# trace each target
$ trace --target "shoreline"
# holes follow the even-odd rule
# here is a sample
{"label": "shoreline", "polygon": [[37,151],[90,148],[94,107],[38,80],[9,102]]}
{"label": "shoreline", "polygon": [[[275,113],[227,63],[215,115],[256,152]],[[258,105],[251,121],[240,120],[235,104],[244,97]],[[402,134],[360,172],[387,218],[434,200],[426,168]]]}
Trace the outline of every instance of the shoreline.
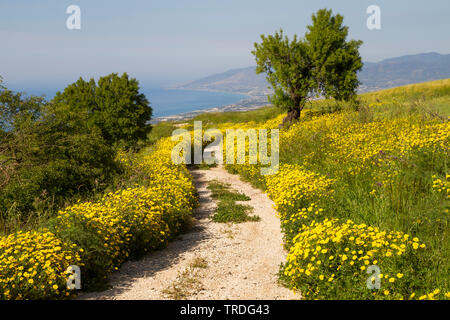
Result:
{"label": "shoreline", "polygon": [[219,106],[203,109],[199,109],[187,112],[171,115],[156,117],[149,122],[151,124],[156,124],[160,122],[171,121],[182,121],[191,119],[200,114],[206,113],[229,112],[249,111],[254,110],[261,108],[270,104],[267,99],[267,95],[251,96],[250,95],[246,98],[242,99],[234,104]]}

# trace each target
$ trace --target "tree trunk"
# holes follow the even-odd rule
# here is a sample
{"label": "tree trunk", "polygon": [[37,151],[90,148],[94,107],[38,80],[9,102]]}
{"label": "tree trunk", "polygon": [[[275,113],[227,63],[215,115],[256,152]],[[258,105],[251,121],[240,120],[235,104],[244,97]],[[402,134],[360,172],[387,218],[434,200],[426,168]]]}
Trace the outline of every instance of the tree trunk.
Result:
{"label": "tree trunk", "polygon": [[286,117],[283,119],[282,124],[278,127],[283,127],[291,125],[291,124],[300,118],[301,109],[298,106],[297,108],[289,110]]}

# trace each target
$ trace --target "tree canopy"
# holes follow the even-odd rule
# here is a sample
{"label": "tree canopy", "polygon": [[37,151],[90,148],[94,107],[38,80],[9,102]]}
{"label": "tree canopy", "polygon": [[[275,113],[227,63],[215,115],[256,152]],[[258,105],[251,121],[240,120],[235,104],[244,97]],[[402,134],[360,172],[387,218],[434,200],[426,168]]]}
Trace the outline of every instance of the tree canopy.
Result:
{"label": "tree canopy", "polygon": [[147,123],[151,119],[152,111],[150,104],[145,95],[139,92],[139,84],[137,80],[129,77],[125,72],[120,76],[115,73],[99,78],[97,84],[94,79],[86,81],[81,78],[77,81],[69,86],[62,92],[57,93],[52,102],[55,103],[68,105],[72,111],[79,112],[85,112],[89,115],[87,124],[91,127],[96,127],[100,128],[102,135],[107,142],[115,145],[118,144],[128,147],[134,146],[139,139],[145,140],[152,127]]}
{"label": "tree canopy", "polygon": [[42,97],[29,96],[9,90],[0,82],[0,219],[16,216],[26,219],[34,213],[54,211],[76,197],[88,195],[111,184],[122,171],[121,165],[115,158],[118,147],[134,148],[139,140],[145,140],[150,129],[149,121],[152,113],[148,100],[139,90],[137,79],[130,79],[125,72],[121,77],[114,73],[99,79],[97,84],[93,79],[86,81],[80,79],[60,92],[49,102]]}
{"label": "tree canopy", "polygon": [[65,104],[51,103],[46,103],[42,97],[26,97],[21,93],[15,93],[3,87],[0,90],[0,218],[6,218],[13,215],[20,216],[26,219],[29,213],[56,209],[67,201],[71,196],[84,194],[103,187],[113,179],[114,175],[120,172],[120,168],[115,159],[115,150],[103,137],[99,128],[88,126],[89,114],[73,110]]}
{"label": "tree canopy", "polygon": [[277,106],[288,110],[288,116],[284,121],[291,121],[300,117],[300,113],[309,98],[321,95],[327,98],[333,98],[340,101],[352,99],[356,94],[356,90],[359,85],[357,73],[363,66],[359,52],[362,41],[353,40],[347,41],[348,27],[343,25],[343,15],[333,15],[331,10],[323,9],[312,15],[312,25],[307,26],[307,31],[303,39],[294,34],[292,41],[283,34],[283,30],[278,31],[273,35],[261,35],[261,43],[255,43],[255,48],[252,52],[255,56],[257,64],[256,73],[266,73],[267,79],[274,91],[273,95],[269,97],[269,101]]}

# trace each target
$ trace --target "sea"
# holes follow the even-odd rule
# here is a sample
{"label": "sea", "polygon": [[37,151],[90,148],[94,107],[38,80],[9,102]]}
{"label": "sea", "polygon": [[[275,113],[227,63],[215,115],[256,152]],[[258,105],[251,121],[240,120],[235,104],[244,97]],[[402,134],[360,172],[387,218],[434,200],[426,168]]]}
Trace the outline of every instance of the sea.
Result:
{"label": "sea", "polygon": [[189,112],[193,111],[225,106],[234,104],[245,98],[247,96],[238,94],[219,92],[180,90],[153,89],[151,90],[143,90],[143,92],[149,100],[153,109],[153,117],[159,117],[172,115]]}
{"label": "sea", "polygon": [[[153,110],[153,118],[162,117],[195,111],[230,105],[238,102],[247,97],[244,95],[220,92],[199,91],[187,90],[173,90],[156,88],[148,89],[142,88],[141,92],[145,94]],[[23,90],[28,94],[37,95],[45,95],[46,100],[51,100],[58,90],[48,89],[28,89]]]}

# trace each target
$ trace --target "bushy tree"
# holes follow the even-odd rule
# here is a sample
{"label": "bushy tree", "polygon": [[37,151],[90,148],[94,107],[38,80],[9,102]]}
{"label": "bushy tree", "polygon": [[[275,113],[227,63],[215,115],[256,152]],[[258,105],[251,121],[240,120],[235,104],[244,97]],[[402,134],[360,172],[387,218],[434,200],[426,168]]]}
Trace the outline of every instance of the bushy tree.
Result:
{"label": "bushy tree", "polygon": [[0,76],[0,131],[7,132],[13,131],[17,127],[21,126],[21,122],[29,120],[33,121],[38,118],[42,107],[45,103],[45,99],[42,97],[30,96],[26,96],[22,93],[18,92],[18,93],[12,91],[6,88],[2,83],[2,79]]}
{"label": "bushy tree", "polygon": [[290,122],[298,118],[308,99],[320,95],[338,100],[349,100],[354,98],[359,84],[357,73],[363,66],[359,52],[362,41],[351,40],[347,42],[348,28],[343,25],[343,17],[339,14],[333,15],[331,10],[322,9],[312,15],[312,24],[307,27],[307,31],[304,38],[300,39],[295,34],[291,41],[281,30],[273,35],[261,36],[262,42],[254,44],[255,50],[251,52],[255,55],[257,64],[256,73],[266,73],[268,81],[274,90],[273,95],[268,99],[271,103],[288,111],[288,115],[282,123]]}
{"label": "bushy tree", "polygon": [[76,82],[68,86],[62,93],[58,92],[53,100],[54,103],[63,104],[67,105],[75,112],[86,112],[88,115],[88,124],[91,128],[96,127],[100,129],[103,137],[108,143],[130,147],[134,146],[138,140],[145,140],[151,128],[148,122],[151,118],[152,114],[152,110],[148,101],[144,94],[140,93],[139,83],[135,78],[129,78],[125,72],[120,76],[115,73],[99,78],[98,83],[93,79],[86,81],[81,78]]}
{"label": "bushy tree", "polygon": [[20,93],[15,93],[2,87],[0,93],[0,216],[7,219],[11,215],[15,214],[27,219],[32,212],[50,212],[70,201],[74,195],[82,195],[104,187],[111,182],[114,176],[120,172],[120,167],[115,161],[115,150],[103,137],[102,133],[98,127],[91,127],[89,123],[90,113],[86,110],[74,110],[66,104],[58,103],[46,103],[42,97],[25,97]]}
{"label": "bushy tree", "polygon": [[116,146],[134,147],[139,140],[147,138],[150,127],[147,123],[152,113],[148,100],[139,91],[137,79],[130,79],[125,72],[121,77],[114,73],[100,78],[97,84],[92,78],[89,82],[81,79],[67,87],[62,93],[58,93],[52,101],[48,102],[42,97],[27,96],[21,93],[12,92],[2,85],[0,77],[0,216],[4,218],[13,215],[21,216],[26,219],[34,212],[51,212],[71,202],[75,196],[83,196],[97,190],[99,191],[108,186],[121,171],[120,165],[115,161]]}
{"label": "bushy tree", "polygon": [[24,137],[24,133],[30,130],[30,126],[35,122],[40,115],[41,108],[44,104],[44,98],[35,96],[26,97],[21,93],[16,93],[4,87],[0,76],[0,188],[4,187],[12,178],[14,170],[22,160],[22,154],[18,151],[21,145],[27,145],[31,142]]}

